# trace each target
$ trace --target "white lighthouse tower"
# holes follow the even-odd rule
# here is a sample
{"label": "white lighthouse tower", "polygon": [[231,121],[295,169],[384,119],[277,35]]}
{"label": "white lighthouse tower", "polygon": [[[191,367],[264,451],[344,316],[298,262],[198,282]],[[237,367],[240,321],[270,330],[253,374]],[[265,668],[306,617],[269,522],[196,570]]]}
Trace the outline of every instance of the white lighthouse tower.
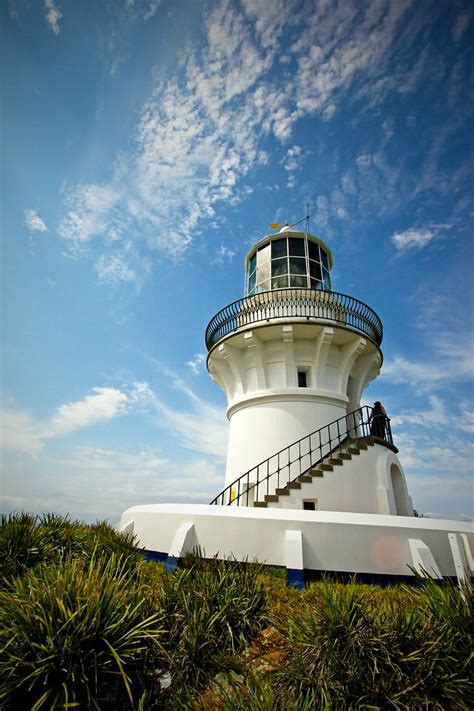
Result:
{"label": "white lighthouse tower", "polygon": [[370,307],[351,296],[335,291],[331,282],[332,252],[318,236],[286,227],[256,242],[245,257],[245,295],[222,309],[211,320],[206,330],[209,373],[226,394],[229,438],[224,488],[209,504],[156,504],[131,507],[121,515],[120,529],[134,533],[149,558],[166,560],[168,570],[174,567],[184,553],[198,547],[207,555],[240,560],[257,559],[268,564],[287,567],[289,583],[300,586],[308,574],[356,575],[367,580],[412,580],[416,573],[464,579],[474,572],[472,552],[473,531],[471,523],[413,517],[413,508],[388,419],[359,404],[365,387],[379,372],[382,362],[382,322]]}
{"label": "white lighthouse tower", "polygon": [[[279,232],[266,236],[251,248],[245,259],[246,293],[244,298],[226,307],[211,320],[206,332],[209,372],[226,394],[230,424],[225,489],[215,502],[277,507],[292,507],[359,512],[413,515],[401,466],[392,443],[388,422],[384,423],[375,451],[356,458],[356,447],[374,445],[374,440],[363,437],[370,434],[369,411],[360,407],[361,394],[369,382],[378,374],[381,364],[382,323],[376,313],[365,304],[352,297],[332,290],[331,277],[333,258],[330,248],[317,236],[285,227]],[[324,481],[316,481],[311,472],[323,479],[325,469],[339,469]],[[283,491],[289,484],[291,493]]]}

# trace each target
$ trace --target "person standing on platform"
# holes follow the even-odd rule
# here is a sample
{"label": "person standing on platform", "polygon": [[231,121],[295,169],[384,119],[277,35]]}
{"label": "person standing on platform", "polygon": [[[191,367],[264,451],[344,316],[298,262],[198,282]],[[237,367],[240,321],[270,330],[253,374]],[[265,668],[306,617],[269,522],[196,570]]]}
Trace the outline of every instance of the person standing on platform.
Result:
{"label": "person standing on platform", "polygon": [[370,435],[385,439],[386,424],[389,419],[385,410],[383,406],[380,401],[375,401],[372,411],[369,417],[370,427]]}

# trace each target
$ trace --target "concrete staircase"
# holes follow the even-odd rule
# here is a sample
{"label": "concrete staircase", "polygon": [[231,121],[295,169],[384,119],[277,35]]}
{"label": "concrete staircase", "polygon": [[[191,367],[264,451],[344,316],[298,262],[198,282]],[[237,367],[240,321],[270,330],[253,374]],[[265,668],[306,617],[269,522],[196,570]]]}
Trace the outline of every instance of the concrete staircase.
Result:
{"label": "concrete staircase", "polygon": [[333,471],[335,467],[343,466],[346,461],[351,460],[354,456],[358,456],[362,451],[366,451],[369,447],[373,447],[376,442],[386,444],[381,440],[370,436],[357,439],[347,440],[316,464],[303,473],[295,479],[288,482],[283,488],[277,488],[274,494],[266,494],[263,501],[255,501],[253,505],[259,508],[266,508],[281,501],[282,497],[289,496],[292,490],[301,489],[303,484],[308,483],[312,483],[315,478],[320,478],[325,476],[325,472],[329,472]]}

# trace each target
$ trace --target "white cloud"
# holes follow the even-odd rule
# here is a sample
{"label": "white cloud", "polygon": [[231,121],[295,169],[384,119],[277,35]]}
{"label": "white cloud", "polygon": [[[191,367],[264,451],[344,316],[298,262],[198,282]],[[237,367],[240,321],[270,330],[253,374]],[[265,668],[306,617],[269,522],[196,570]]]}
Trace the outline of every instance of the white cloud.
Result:
{"label": "white cloud", "polygon": [[[363,76],[364,91],[371,91],[376,80],[384,76],[399,36],[399,24],[410,3],[406,0],[395,3],[373,3],[362,8],[359,3],[344,1],[335,3],[319,3],[307,19],[306,26],[292,47],[292,51],[298,58],[298,70],[296,80],[296,104],[299,111],[305,113],[320,113],[326,120],[332,117],[342,96],[354,85],[358,88],[358,80]],[[386,88],[379,84],[376,91],[379,96]]]}
{"label": "white cloud", "polygon": [[275,49],[278,45],[278,41],[290,22],[295,10],[294,5],[286,0],[272,0],[272,3],[267,0],[243,0],[243,6],[246,13],[255,23],[255,29],[263,47]]}
{"label": "white cloud", "polygon": [[[388,93],[417,85],[422,66],[424,73],[436,72],[433,49],[415,67],[410,60],[421,30],[426,26],[426,14],[407,0],[361,4],[353,0],[316,3],[311,13],[283,0],[243,0],[241,5],[227,1],[211,3],[209,12],[204,13],[203,42],[185,47],[175,72],[169,76],[156,72],[155,89],[142,108],[133,137],[133,147],[116,162],[108,182],[70,187],[65,193],[66,212],[58,231],[75,253],[99,237],[102,254],[95,267],[100,280],[106,283],[136,284],[150,273],[139,259],[135,265],[121,255],[122,244],[132,241],[138,255],[163,254],[178,261],[210,220],[215,220],[219,204],[236,205],[245,193],[244,178],[266,161],[261,144],[270,134],[283,144],[290,140],[295,122],[309,115],[319,115],[329,120],[341,103],[358,101],[363,109],[373,107]],[[352,170],[345,171],[340,184],[327,198],[320,225],[330,216],[345,222],[354,215],[356,206],[364,214],[391,212],[403,200],[408,188],[400,189],[403,161],[389,162],[381,149],[391,137],[391,123],[385,122],[380,150],[362,152]],[[422,247],[435,238],[431,226],[393,235],[397,253]],[[286,166],[290,188],[295,186],[295,174],[303,157],[294,145],[288,149]],[[130,11],[141,17],[156,9],[154,3],[129,3]],[[285,51],[285,83],[277,83],[272,69]],[[409,29],[404,20],[409,7],[411,12]]]}
{"label": "white cloud", "polygon": [[187,362],[188,366],[194,374],[199,374],[202,370],[203,366],[206,362],[206,355],[203,353],[196,353],[191,360]]}
{"label": "white cloud", "polygon": [[430,405],[430,409],[416,412],[411,412],[408,414],[401,414],[392,418],[392,427],[409,424],[413,426],[417,426],[424,427],[428,426],[435,427],[446,427],[448,423],[452,418],[451,412],[447,410],[443,402],[439,397],[433,395],[428,398]]}
{"label": "white cloud", "polygon": [[457,16],[452,32],[452,35],[454,42],[459,42],[467,29],[468,28],[473,15],[472,9],[468,9],[464,12],[463,12]]}
{"label": "white cloud", "polygon": [[43,450],[46,440],[64,436],[80,429],[109,420],[126,412],[128,403],[137,399],[134,395],[135,388],[128,394],[115,388],[103,387],[95,387],[92,394],[87,396],[81,400],[61,405],[49,419],[41,421],[33,419],[30,414],[21,410],[4,410],[1,414],[2,433],[1,446],[4,451],[14,451],[26,453],[35,456]]}
{"label": "white cloud", "polygon": [[426,362],[426,360],[415,361],[411,361],[402,356],[397,356],[391,360],[384,363],[381,373],[381,377],[387,377],[393,383],[397,384],[404,383],[408,383],[417,388],[429,386],[430,387],[439,382],[444,382],[447,376],[446,369],[446,365],[442,363],[436,364]]}
{"label": "white cloud", "polygon": [[49,419],[41,421],[33,419],[27,412],[10,410],[2,412],[2,446],[5,451],[17,451],[36,456],[43,450],[46,441],[66,436],[84,428],[108,422],[117,417],[133,412],[149,413],[157,427],[164,428],[179,446],[221,460],[225,458],[227,446],[227,423],[224,409],[210,404],[200,398],[171,372],[167,371],[170,378],[175,378],[173,386],[184,394],[189,406],[181,409],[170,406],[160,399],[147,382],[136,382],[121,389],[110,387],[94,387],[92,393],[80,400],[60,405]]}
{"label": "white cloud", "polygon": [[106,233],[108,239],[118,238],[119,234],[117,233],[115,216],[113,211],[119,202],[121,196],[113,184],[91,185],[80,185],[66,191],[65,203],[70,209],[59,225],[58,232],[61,237],[77,244],[82,244],[86,243],[95,236]]}
{"label": "white cloud", "polygon": [[161,4],[162,0],[150,0],[148,4],[148,6],[143,15],[143,20],[147,20],[154,16],[158,8]]}
{"label": "white cloud", "polygon": [[135,282],[137,277],[135,273],[119,254],[103,254],[98,260],[95,268],[101,282],[112,284],[116,284],[124,282]]}
{"label": "white cloud", "polygon": [[211,263],[220,266],[222,266],[227,263],[227,264],[231,262],[236,253],[232,248],[221,244],[218,248],[214,258]]}
{"label": "white cloud", "polygon": [[140,256],[130,242],[122,244],[119,250],[102,254],[98,259],[95,265],[95,270],[101,283],[109,285],[117,285],[125,283],[133,283],[138,290],[141,288],[144,276],[150,274],[152,263],[150,259]]}
{"label": "white cloud", "polygon": [[31,231],[38,231],[43,232],[48,230],[48,228],[44,222],[39,216],[36,210],[32,209],[24,209],[24,223],[27,228]]}
{"label": "white cloud", "polygon": [[44,0],[44,11],[47,23],[50,28],[55,35],[59,35],[60,31],[59,26],[59,21],[63,15],[60,11],[55,5],[55,0]]}
{"label": "white cloud", "polygon": [[63,462],[68,466],[84,470],[109,472],[115,475],[128,476],[135,478],[140,475],[149,476],[157,472],[161,473],[170,463],[168,459],[161,456],[159,450],[147,450],[136,453],[124,452],[113,450],[106,450],[99,447],[87,446],[82,446],[75,449],[73,458]]}
{"label": "white cloud", "polygon": [[410,228],[402,232],[396,233],[392,235],[391,239],[396,248],[399,252],[404,253],[412,249],[420,249],[424,247],[435,238],[436,232],[431,229],[422,229]]}
{"label": "white cloud", "polygon": [[0,505],[1,511],[22,510],[34,512],[55,511],[85,520],[96,521],[99,517],[116,522],[124,510],[134,505],[178,501],[182,503],[208,503],[224,484],[223,466],[208,458],[198,457],[178,458],[176,454],[170,459],[165,458],[159,450],[111,450],[88,445],[74,448],[67,457],[59,455],[41,461],[31,460],[19,463],[18,459],[11,459],[5,467]]}
{"label": "white cloud", "polygon": [[79,401],[61,405],[44,429],[44,436],[48,438],[60,436],[67,434],[81,428],[106,421],[125,412],[128,399],[127,394],[115,388],[105,387],[95,387],[92,394]]}
{"label": "white cloud", "polygon": [[38,423],[34,421],[28,413],[20,410],[2,410],[0,413],[0,446],[3,451],[10,451],[27,453],[32,456],[36,456],[43,450],[43,445],[41,429]]}
{"label": "white cloud", "polygon": [[161,417],[156,424],[167,429],[181,446],[191,450],[223,461],[226,457],[228,429],[224,408],[214,406],[199,398],[192,390],[181,383],[175,383],[178,388],[187,396],[191,404],[191,410],[173,408],[156,398],[153,405]]}

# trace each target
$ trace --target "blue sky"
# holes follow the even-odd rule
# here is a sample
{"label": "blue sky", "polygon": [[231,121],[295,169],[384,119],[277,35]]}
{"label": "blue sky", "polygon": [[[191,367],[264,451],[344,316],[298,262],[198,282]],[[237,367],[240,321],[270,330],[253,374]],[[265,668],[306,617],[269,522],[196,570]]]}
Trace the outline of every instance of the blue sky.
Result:
{"label": "blue sky", "polygon": [[251,244],[268,232],[269,222],[304,218],[306,201],[311,203],[311,231],[328,242],[334,253],[333,288],[366,302],[381,316],[385,330],[383,371],[364,394],[366,404],[380,398],[389,412],[416,509],[451,517],[473,516],[473,245],[473,77],[474,15],[471,2],[454,1],[212,0],[81,0],[10,0],[1,6],[4,108],[2,197],[2,510],[58,511],[88,520],[118,517],[128,505],[166,501],[207,502],[223,487],[227,429],[224,396],[205,371],[204,329],[216,311],[243,295],[243,257]]}

